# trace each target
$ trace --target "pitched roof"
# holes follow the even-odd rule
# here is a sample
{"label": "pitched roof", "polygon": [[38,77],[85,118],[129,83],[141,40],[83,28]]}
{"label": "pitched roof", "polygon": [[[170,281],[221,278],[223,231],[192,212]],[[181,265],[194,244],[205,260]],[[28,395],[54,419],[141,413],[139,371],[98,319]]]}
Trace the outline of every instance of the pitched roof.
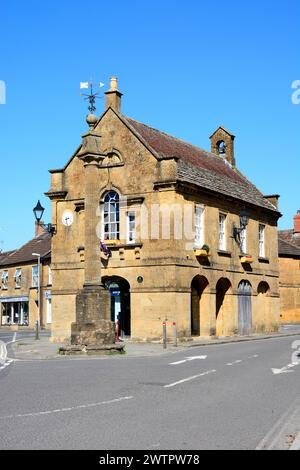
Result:
{"label": "pitched roof", "polygon": [[279,257],[282,256],[289,256],[297,258],[300,258],[300,248],[289,242],[280,238],[278,238],[278,249]]}
{"label": "pitched roof", "polygon": [[7,257],[13,253],[14,253],[15,250],[11,250],[13,251],[1,252],[0,253],[0,264],[1,266],[1,262]]}
{"label": "pitched roof", "polygon": [[32,256],[32,253],[38,253],[42,256],[40,257],[45,259],[50,258],[51,254],[51,236],[48,232],[44,232],[28,242],[19,249],[11,252],[4,253],[2,254],[6,256],[0,256],[0,266],[4,267],[5,266],[15,265],[19,265],[23,263],[27,263],[38,259],[36,256]]}
{"label": "pitched roof", "polygon": [[292,229],[288,229],[286,230],[282,230],[278,232],[278,236],[279,238],[288,242],[300,248],[300,238],[296,238],[294,235],[294,230]]}
{"label": "pitched roof", "polygon": [[129,125],[154,152],[161,158],[167,158],[176,157],[179,159],[178,164],[178,179],[187,182],[192,183],[207,189],[233,197],[248,203],[253,204],[278,213],[277,209],[271,202],[264,198],[263,194],[238,170],[230,165],[224,158],[201,149],[180,139],[179,139],[127,117],[121,116],[126,120]]}

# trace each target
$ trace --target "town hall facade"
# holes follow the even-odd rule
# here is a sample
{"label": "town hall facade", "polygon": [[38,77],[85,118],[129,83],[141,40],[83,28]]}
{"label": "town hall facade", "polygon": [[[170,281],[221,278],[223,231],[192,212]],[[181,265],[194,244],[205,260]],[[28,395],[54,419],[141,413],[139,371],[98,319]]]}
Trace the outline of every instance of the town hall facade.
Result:
{"label": "town hall facade", "polygon": [[89,128],[80,146],[62,169],[51,170],[51,187],[46,194],[52,200],[52,222],[57,228],[52,240],[52,342],[70,339],[71,325],[76,319],[76,299],[85,284],[101,286],[110,293],[109,317],[115,322],[119,321],[121,336],[140,341],[160,340],[162,336],[162,323],[167,322],[169,335],[172,331],[171,325],[176,322],[178,336],[183,339],[193,336],[211,337],[277,331],[279,323],[279,298],[277,224],[280,215],[277,205],[279,196],[265,196],[237,169],[234,151],[234,136],[222,126],[211,136],[211,153],[203,150],[123,115],[121,109],[122,94],[118,90],[116,78],[112,78],[110,88],[106,93],[106,110],[99,119],[92,114],[87,117]]}

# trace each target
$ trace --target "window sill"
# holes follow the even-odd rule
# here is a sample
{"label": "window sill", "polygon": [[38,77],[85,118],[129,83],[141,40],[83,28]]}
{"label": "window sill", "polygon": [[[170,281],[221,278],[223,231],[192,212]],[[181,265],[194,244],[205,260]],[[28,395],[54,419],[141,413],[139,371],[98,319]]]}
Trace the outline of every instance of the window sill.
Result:
{"label": "window sill", "polygon": [[140,243],[134,242],[136,243],[121,243],[114,245],[107,245],[110,250],[118,249],[123,248],[141,248],[143,245],[143,243],[139,242]]}
{"label": "window sill", "polygon": [[228,257],[230,258],[232,256],[231,252],[224,250],[218,250],[218,254],[219,256]]}
{"label": "window sill", "polygon": [[258,257],[258,261],[261,263],[264,263],[269,264],[270,262],[269,258],[263,257]]}

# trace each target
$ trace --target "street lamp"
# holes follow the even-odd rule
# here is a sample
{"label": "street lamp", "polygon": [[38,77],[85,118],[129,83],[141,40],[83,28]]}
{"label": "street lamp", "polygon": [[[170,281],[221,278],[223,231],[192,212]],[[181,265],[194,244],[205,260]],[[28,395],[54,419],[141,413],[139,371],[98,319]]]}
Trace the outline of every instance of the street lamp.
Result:
{"label": "street lamp", "polygon": [[36,205],[33,209],[33,210],[37,224],[47,230],[51,235],[52,237],[56,232],[56,226],[50,223],[47,224],[41,223],[41,220],[45,209],[41,204],[39,199]]}
{"label": "street lamp", "polygon": [[239,214],[240,222],[240,226],[238,229],[234,224],[233,227],[233,237],[235,240],[240,242],[240,236],[241,232],[245,229],[249,222],[249,215],[247,211],[248,210],[244,210]]}
{"label": "street lamp", "polygon": [[41,255],[38,253],[32,253],[32,256],[36,256],[38,259],[38,281],[37,285],[38,297],[38,319],[36,325],[36,338],[34,339],[38,340],[39,338],[40,322],[41,318],[41,314],[40,310],[41,306],[41,292],[40,277]]}

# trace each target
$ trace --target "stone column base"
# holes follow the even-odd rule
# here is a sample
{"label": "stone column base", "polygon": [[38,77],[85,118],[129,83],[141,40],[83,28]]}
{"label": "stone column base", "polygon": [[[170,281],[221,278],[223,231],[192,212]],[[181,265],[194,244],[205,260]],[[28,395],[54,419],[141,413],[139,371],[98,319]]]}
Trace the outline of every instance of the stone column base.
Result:
{"label": "stone column base", "polygon": [[126,344],[122,343],[116,343],[114,344],[92,345],[87,346],[81,345],[76,345],[64,346],[59,348],[59,354],[64,355],[98,355],[121,354],[125,354],[124,348]]}
{"label": "stone column base", "polygon": [[61,354],[105,354],[110,351],[123,351],[124,345],[115,345],[116,336],[115,325],[110,319],[110,292],[103,286],[86,286],[76,295],[76,322],[71,324],[71,339],[70,344],[60,350]]}
{"label": "stone column base", "polygon": [[103,285],[95,286],[85,286],[76,296],[76,323],[80,324],[94,322],[100,320],[110,320],[111,316],[111,304],[110,293]]}
{"label": "stone column base", "polygon": [[86,346],[92,346],[108,344],[114,344],[116,337],[115,327],[114,323],[110,320],[97,320],[99,321],[80,323],[71,323],[71,345]]}

